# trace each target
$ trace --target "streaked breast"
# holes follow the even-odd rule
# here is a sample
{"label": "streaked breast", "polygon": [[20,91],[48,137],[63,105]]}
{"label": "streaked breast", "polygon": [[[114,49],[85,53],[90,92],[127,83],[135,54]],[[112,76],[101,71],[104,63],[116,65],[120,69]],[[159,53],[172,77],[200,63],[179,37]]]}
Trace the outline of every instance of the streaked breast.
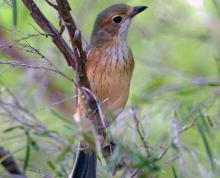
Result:
{"label": "streaked breast", "polygon": [[89,81],[91,86],[92,92],[94,92],[98,98],[101,105],[105,110],[110,110],[114,115],[118,115],[123,109],[127,101],[129,94],[130,86],[130,82],[134,66],[134,62],[132,53],[130,49],[126,43],[124,44],[118,44],[106,47],[95,48],[91,48],[88,53],[87,73]]}

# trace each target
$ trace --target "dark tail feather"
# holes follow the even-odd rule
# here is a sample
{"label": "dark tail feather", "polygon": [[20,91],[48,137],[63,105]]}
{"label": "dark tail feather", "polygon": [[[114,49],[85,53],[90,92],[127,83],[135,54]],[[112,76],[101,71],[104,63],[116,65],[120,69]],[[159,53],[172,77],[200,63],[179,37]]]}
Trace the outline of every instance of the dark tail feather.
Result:
{"label": "dark tail feather", "polygon": [[96,178],[96,156],[94,152],[90,150],[79,150],[77,153],[76,159],[75,161],[73,170],[69,178]]}

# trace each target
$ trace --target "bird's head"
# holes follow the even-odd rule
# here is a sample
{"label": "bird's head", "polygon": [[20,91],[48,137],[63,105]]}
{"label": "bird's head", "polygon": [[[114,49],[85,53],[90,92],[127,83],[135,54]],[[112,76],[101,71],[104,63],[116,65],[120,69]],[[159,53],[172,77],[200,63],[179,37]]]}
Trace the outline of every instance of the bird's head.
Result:
{"label": "bird's head", "polygon": [[115,4],[107,8],[100,13],[98,15],[96,21],[94,25],[91,39],[91,43],[94,44],[98,44],[116,41],[121,40],[125,40],[127,36],[128,29],[131,22],[132,18],[147,8],[146,6],[138,6],[132,7],[128,5],[124,4]]}

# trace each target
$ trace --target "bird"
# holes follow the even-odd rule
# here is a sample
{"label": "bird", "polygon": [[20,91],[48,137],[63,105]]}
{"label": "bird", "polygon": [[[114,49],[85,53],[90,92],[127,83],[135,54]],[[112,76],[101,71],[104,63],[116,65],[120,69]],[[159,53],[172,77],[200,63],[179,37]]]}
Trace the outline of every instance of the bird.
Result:
{"label": "bird", "polygon": [[[105,115],[105,121],[109,126],[113,121],[123,110],[129,97],[130,85],[135,63],[132,52],[127,39],[129,27],[134,16],[145,10],[148,6],[131,6],[121,3],[119,4],[114,4],[108,7],[98,14],[93,29],[89,46],[87,52],[86,72],[90,85],[92,93],[97,96],[100,105]],[[79,151],[77,154],[74,168],[70,176],[72,178],[96,178],[96,160],[95,153],[88,151]],[[80,122],[80,116],[82,111],[77,110],[74,117],[77,122]]]}

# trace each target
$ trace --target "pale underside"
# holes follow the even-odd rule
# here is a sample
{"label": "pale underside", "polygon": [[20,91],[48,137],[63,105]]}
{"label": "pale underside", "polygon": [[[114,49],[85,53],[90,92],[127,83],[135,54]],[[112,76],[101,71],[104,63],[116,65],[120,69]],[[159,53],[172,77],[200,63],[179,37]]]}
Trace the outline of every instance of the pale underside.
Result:
{"label": "pale underside", "polygon": [[87,68],[87,74],[91,87],[92,92],[98,97],[101,107],[104,111],[108,118],[108,120],[110,116],[114,118],[122,111],[128,99],[130,86],[130,82],[134,66],[134,62],[133,58],[132,53],[126,42],[122,44],[116,44],[107,48],[101,47],[100,48],[92,47],[89,51],[87,57],[88,57]]}

